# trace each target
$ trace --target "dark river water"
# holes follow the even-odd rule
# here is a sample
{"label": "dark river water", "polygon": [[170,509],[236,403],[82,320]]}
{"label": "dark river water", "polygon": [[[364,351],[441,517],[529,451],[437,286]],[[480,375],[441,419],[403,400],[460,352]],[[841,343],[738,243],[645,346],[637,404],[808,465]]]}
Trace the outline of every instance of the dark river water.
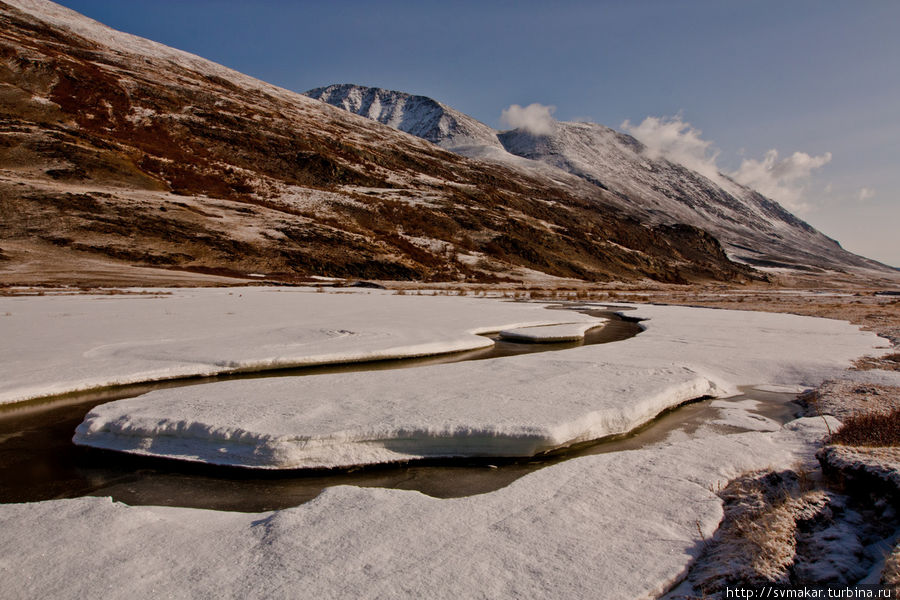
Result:
{"label": "dark river water", "polygon": [[[436,497],[456,497],[493,491],[534,470],[578,456],[639,448],[660,441],[677,429],[690,433],[719,414],[709,400],[700,400],[669,411],[635,432],[528,459],[446,459],[338,470],[262,471],[223,467],[143,457],[75,446],[71,441],[74,430],[92,408],[100,404],[174,386],[197,385],[238,378],[278,377],[417,367],[433,364],[507,357],[525,353],[560,351],[586,344],[610,343],[632,337],[643,331],[637,321],[606,310],[582,308],[580,312],[611,319],[605,326],[588,331],[583,342],[541,344],[512,342],[496,339],[494,347],[434,357],[282,370],[261,373],[168,381],[60,396],[0,407],[0,502],[25,502],[83,496],[107,496],[130,505],[162,505],[256,512],[298,505],[317,496],[323,489],[337,484],[417,490]],[[749,391],[743,397],[760,401],[759,412],[782,423],[791,419],[798,410],[790,394]]]}

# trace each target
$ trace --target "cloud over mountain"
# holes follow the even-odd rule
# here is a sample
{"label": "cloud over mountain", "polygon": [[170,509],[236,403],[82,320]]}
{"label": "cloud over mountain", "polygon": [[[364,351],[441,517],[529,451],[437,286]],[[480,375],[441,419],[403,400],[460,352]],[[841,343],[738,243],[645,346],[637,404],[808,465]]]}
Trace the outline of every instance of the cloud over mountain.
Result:
{"label": "cloud over mountain", "polygon": [[647,154],[652,158],[664,158],[683,165],[715,181],[719,181],[719,173],[716,163],[718,151],[713,148],[713,142],[701,139],[702,131],[694,127],[679,116],[669,117],[660,117],[648,116],[638,125],[633,125],[628,119],[621,124],[622,129],[636,138],[645,145]]}
{"label": "cloud over mountain", "polygon": [[780,159],[777,149],[769,149],[761,160],[751,159],[743,160],[739,169],[729,174],[737,181],[754,189],[776,200],[789,209],[798,212],[809,211],[810,205],[804,198],[805,185],[814,171],[829,163],[832,157],[831,153],[827,152],[819,156],[812,156],[804,152],[795,152],[786,158]]}
{"label": "cloud over mountain", "polygon": [[[806,185],[814,172],[829,162],[832,157],[830,151],[816,157],[799,151],[780,159],[777,149],[769,149],[760,160],[750,158],[744,159],[737,170],[727,173],[731,178],[777,201],[790,210],[801,213],[810,210],[810,204],[804,197]],[[719,153],[712,141],[703,139],[701,131],[678,115],[673,117],[647,117],[637,126],[626,120],[620,127],[646,145],[646,154],[652,158],[663,158],[683,165],[720,184],[723,179],[717,164]]]}
{"label": "cloud over mountain", "polygon": [[525,107],[514,104],[503,110],[501,114],[501,122],[513,129],[523,129],[535,135],[551,135],[555,121],[552,115],[556,111],[556,106],[543,105],[539,103],[532,103]]}

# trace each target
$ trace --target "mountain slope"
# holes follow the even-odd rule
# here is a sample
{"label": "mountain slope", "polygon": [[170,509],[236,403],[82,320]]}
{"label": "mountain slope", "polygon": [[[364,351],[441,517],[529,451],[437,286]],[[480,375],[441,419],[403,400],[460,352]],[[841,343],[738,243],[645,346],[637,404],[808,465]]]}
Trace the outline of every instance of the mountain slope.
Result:
{"label": "mountain slope", "polygon": [[466,159],[411,135],[259,81],[183,52],[115,31],[45,0],[0,1],[0,210],[0,282],[15,282],[23,264],[81,265],[98,259],[119,265],[201,271],[240,276],[250,273],[284,281],[313,275],[432,280],[528,278],[540,274],[596,280],[649,278],[677,282],[701,279],[742,281],[755,276],[750,269],[730,262],[712,236],[691,226],[646,226],[612,208],[614,197],[572,175],[551,179],[517,169]]}
{"label": "mountain slope", "polygon": [[[432,129],[427,139],[465,155],[502,164],[544,177],[558,178],[556,169],[576,176],[611,193],[605,198],[621,210],[646,223],[657,225],[689,224],[706,230],[722,242],[730,256],[739,261],[761,267],[779,267],[809,271],[832,270],[839,271],[856,270],[892,273],[891,268],[843,250],[837,242],[825,236],[772,201],[720,174],[714,181],[683,166],[661,158],[650,157],[642,144],[632,137],[598,124],[555,122],[550,135],[536,135],[522,129],[489,134],[489,127],[480,123],[477,140],[488,139],[483,145],[447,143],[457,133],[450,129],[445,139]],[[378,114],[373,116],[365,111],[354,111],[387,124],[402,123],[406,131],[416,133],[418,113],[408,113],[400,100],[405,94],[358,86],[342,85],[320,88],[328,93],[307,93],[337,106],[354,110],[350,98],[358,96],[378,98]],[[461,122],[461,113],[431,100],[444,113]],[[502,145],[502,150],[497,148],[494,139]]]}

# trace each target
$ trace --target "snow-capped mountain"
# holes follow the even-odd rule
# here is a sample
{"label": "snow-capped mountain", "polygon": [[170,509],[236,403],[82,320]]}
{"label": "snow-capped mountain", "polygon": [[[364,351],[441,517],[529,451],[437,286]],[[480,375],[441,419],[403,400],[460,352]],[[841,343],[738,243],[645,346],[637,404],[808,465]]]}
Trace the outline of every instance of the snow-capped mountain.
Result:
{"label": "snow-capped mountain", "polygon": [[502,148],[494,130],[488,126],[431,98],[378,88],[366,87],[349,84],[338,84],[306,91],[304,95],[323,101],[358,115],[363,116],[424,139],[448,149],[472,146],[488,146]]}
{"label": "snow-capped mountain", "polygon": [[845,251],[835,242],[789,212],[775,202],[721,174],[714,180],[677,163],[648,156],[645,147],[634,138],[598,124],[557,122],[551,135],[537,136],[521,129],[499,133],[498,137],[506,150],[514,155],[543,162],[567,171],[616,194],[622,201],[622,207],[640,211],[644,219],[652,223],[689,223],[709,231],[723,243],[731,256],[755,266],[776,267],[843,269],[849,267],[872,267],[870,261]]}
{"label": "snow-capped mountain", "polygon": [[[511,281],[562,276],[591,280],[746,281],[761,275],[729,260],[714,237],[694,226],[641,223],[615,208],[616,197],[577,177],[541,163],[512,157],[554,173],[468,159],[410,134],[236,72],[193,55],[111,29],[46,0],[4,0],[0,10],[0,282],[97,281],[81,273],[127,274],[135,284],[145,282],[149,266],[157,276],[175,270],[290,281],[314,275],[392,279]],[[424,136],[430,131],[450,144],[508,155],[491,129],[439,105],[399,95],[360,95],[358,109],[401,126],[405,115],[415,115]]]}
{"label": "snow-capped mountain", "polygon": [[[428,140],[466,156],[499,163],[522,171],[560,180],[560,171],[573,175],[608,192],[602,200],[651,225],[685,223],[704,229],[718,238],[733,259],[759,267],[811,270],[873,270],[883,272],[890,268],[843,250],[840,245],[790,213],[775,202],[721,174],[712,179],[676,163],[649,155],[644,146],[633,137],[593,123],[554,122],[551,134],[537,135],[523,129],[498,132],[479,122],[473,128],[463,114],[435,101],[418,96],[415,106],[430,105],[435,109],[425,117],[430,124],[436,114],[445,115],[448,123],[467,123],[463,129],[428,127]],[[342,85],[310,91],[306,94],[389,125],[400,124],[404,130],[418,135],[420,111],[406,111],[406,94],[362,86]],[[373,99],[369,106],[377,102],[377,110],[367,108],[363,98]],[[471,143],[462,144],[451,141],[469,136]]]}

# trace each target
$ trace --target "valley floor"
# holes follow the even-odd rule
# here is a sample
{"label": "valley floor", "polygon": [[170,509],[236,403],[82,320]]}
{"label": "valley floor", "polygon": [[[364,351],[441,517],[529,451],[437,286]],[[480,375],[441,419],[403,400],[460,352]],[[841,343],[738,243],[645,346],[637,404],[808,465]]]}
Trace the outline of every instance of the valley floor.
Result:
{"label": "valley floor", "polygon": [[[79,597],[102,589],[104,597],[208,596],[307,597],[654,597],[712,565],[709,546],[731,504],[721,492],[733,480],[758,471],[814,472],[821,438],[840,424],[833,416],[797,418],[783,426],[759,415],[755,401],[728,401],[743,386],[796,391],[814,388],[838,375],[860,385],[900,386],[890,343],[843,321],[761,312],[631,304],[619,306],[646,329],[629,340],[547,353],[393,371],[236,381],[165,390],[97,407],[79,429],[78,442],[157,456],[268,468],[357,464],[441,456],[530,453],[627,431],[684,401],[703,396],[720,397],[721,418],[690,432],[680,431],[640,449],[572,459],[535,471],[494,492],[459,498],[436,499],[417,492],[344,486],[329,488],[312,501],[293,508],[254,514],[179,508],[129,506],[98,497],[1,505],[0,586],[5,597]],[[485,344],[477,332],[566,323],[567,335],[601,323],[575,311],[545,311],[539,304],[500,302],[496,299],[303,288],[223,288],[200,290],[133,290],[117,295],[0,296],[0,334],[14,342],[3,347],[1,396],[10,404],[73,390],[155,378],[444,352]],[[892,297],[768,293],[744,296],[741,307],[785,308],[855,319],[897,342],[898,311]],[[738,304],[738,293],[677,294],[670,290],[651,299]],[[649,300],[654,292],[642,291],[594,300]],[[846,368],[868,354],[862,365],[876,369],[851,371]]]}

